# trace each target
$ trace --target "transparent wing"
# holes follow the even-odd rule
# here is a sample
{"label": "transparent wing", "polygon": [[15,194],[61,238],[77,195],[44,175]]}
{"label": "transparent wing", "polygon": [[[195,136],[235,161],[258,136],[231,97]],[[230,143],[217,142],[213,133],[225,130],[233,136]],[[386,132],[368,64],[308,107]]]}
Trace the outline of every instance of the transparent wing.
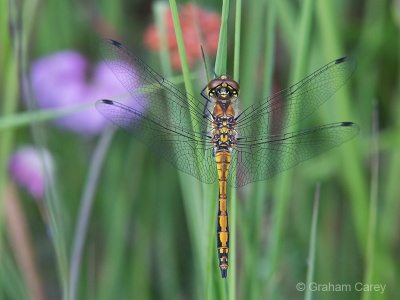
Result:
{"label": "transparent wing", "polygon": [[237,129],[242,136],[250,136],[257,134],[264,136],[280,133],[284,129],[306,118],[328,99],[342,86],[343,86],[354,72],[357,64],[354,58],[347,57],[336,60],[326,65],[292,86],[273,95],[265,100],[250,106],[241,113],[237,120]]}
{"label": "transparent wing", "polygon": [[334,123],[310,129],[285,134],[260,137],[247,137],[238,140],[237,147],[233,150],[231,161],[232,163],[227,181],[230,186],[238,187],[253,182],[267,179],[278,173],[289,169],[303,161],[307,160],[344,143],[355,137],[359,132],[359,125],[349,122],[342,122],[340,123]]}
{"label": "transparent wing", "polygon": [[141,105],[153,119],[161,120],[182,128],[191,128],[195,131],[200,132],[205,131],[210,122],[208,118],[203,118],[203,112],[204,104],[191,96],[180,91],[178,87],[164,78],[146,64],[129,50],[119,43],[113,40],[101,40],[99,46],[100,52],[107,64],[122,84],[129,92],[135,101]]}
{"label": "transparent wing", "polygon": [[101,100],[96,102],[96,109],[114,124],[130,132],[136,138],[145,144],[157,155],[165,159],[181,171],[191,175],[203,182],[207,183],[211,183],[215,181],[217,177],[215,162],[212,153],[212,146],[208,137],[189,129],[185,129],[179,126],[175,126],[161,119],[155,119],[150,115],[142,113],[134,109],[117,102],[109,100]]}
{"label": "transparent wing", "polygon": [[[313,112],[343,85],[355,70],[356,66],[355,59],[343,58],[330,63],[289,88],[274,95],[265,101],[251,106],[242,112],[237,119],[237,129],[240,133],[237,145],[232,152],[231,164],[228,181],[231,186],[242,186],[251,182],[267,179],[277,173],[288,169],[303,161],[318,155],[349,140],[359,133],[358,125],[348,122],[336,123],[287,134],[275,134],[285,128],[305,118]],[[212,144],[206,130],[211,121],[203,116],[203,104],[191,96],[181,92],[176,86],[165,79],[119,43],[112,40],[102,40],[100,44],[100,50],[106,62],[134,99],[143,109],[138,110],[120,103],[108,100],[101,100],[96,103],[97,110],[116,125],[129,131],[139,140],[146,144],[151,150],[171,163],[180,170],[193,176],[206,184],[216,181],[217,174],[213,153]]]}

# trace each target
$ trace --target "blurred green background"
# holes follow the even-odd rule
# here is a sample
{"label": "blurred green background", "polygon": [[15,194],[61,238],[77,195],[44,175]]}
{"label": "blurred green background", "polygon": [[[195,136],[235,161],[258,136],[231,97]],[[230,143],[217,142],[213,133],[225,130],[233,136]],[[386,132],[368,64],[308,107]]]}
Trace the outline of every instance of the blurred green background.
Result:
{"label": "blurred green background", "polygon": [[[30,65],[38,59],[63,50],[76,50],[85,56],[92,67],[101,60],[96,46],[99,39],[107,37],[120,41],[156,70],[162,70],[159,55],[145,48],[143,38],[146,28],[154,23],[154,1],[134,0],[102,1],[1,1],[0,79],[1,83],[0,156],[2,201],[0,259],[0,299],[303,299],[310,295],[295,288],[297,283],[307,281],[322,285],[312,295],[316,299],[396,299],[400,277],[399,249],[400,175],[400,76],[400,1],[348,1],[344,0],[268,1],[244,1],[239,12],[241,19],[240,46],[240,68],[241,100],[244,107],[294,83],[330,61],[345,56],[355,57],[359,63],[356,72],[346,85],[315,113],[300,124],[299,129],[340,121],[351,121],[360,125],[361,133],[348,143],[266,181],[250,184],[236,191],[228,190],[229,208],[232,223],[231,258],[227,280],[221,280],[216,255],[215,231],[217,210],[217,187],[201,184],[150,153],[145,146],[121,130],[108,129],[97,135],[83,135],[62,129],[52,121],[61,111],[50,111],[45,115],[28,100]],[[15,189],[7,167],[10,155],[23,144],[46,148],[53,157],[55,169],[46,191],[45,200],[35,200],[22,186]],[[228,24],[228,74],[234,74],[233,49],[239,40],[235,33],[236,2],[231,0]],[[207,82],[201,62],[191,66],[195,91],[199,92]],[[319,208],[314,242],[310,243],[316,183],[320,183]],[[196,1],[196,5],[220,14],[222,1]],[[385,285],[385,291],[361,291],[358,283]],[[171,80],[181,84],[179,71]],[[315,259],[309,260],[310,250],[315,251]]]}

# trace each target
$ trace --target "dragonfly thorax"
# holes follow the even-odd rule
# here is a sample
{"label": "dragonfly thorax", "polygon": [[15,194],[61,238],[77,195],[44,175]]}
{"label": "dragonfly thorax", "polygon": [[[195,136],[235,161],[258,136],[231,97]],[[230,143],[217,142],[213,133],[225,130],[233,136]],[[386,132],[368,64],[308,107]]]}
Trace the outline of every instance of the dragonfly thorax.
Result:
{"label": "dragonfly thorax", "polygon": [[236,120],[232,114],[228,116],[224,114],[225,115],[214,115],[214,119],[212,123],[212,142],[214,146],[214,153],[220,151],[227,151],[231,152],[233,147],[236,145],[236,132],[235,128],[236,124]]}

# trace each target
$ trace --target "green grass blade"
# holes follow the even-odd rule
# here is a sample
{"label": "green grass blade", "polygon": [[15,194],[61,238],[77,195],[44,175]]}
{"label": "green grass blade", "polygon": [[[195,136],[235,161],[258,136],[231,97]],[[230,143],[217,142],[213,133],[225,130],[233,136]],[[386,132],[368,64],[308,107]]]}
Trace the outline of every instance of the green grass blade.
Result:
{"label": "green grass blade", "polygon": [[221,24],[219,37],[217,54],[216,58],[215,67],[215,71],[217,75],[226,74],[227,70],[227,36],[228,26],[229,4],[229,0],[223,0],[222,5]]}
{"label": "green grass blade", "polygon": [[79,284],[79,277],[81,269],[82,257],[86,239],[87,239],[87,233],[95,195],[102,166],[112,139],[114,132],[114,128],[110,128],[103,133],[93,154],[86,183],[84,189],[80,203],[79,216],[77,220],[72,249],[69,273],[69,287],[71,299],[77,299],[77,295]]}
{"label": "green grass blade", "polygon": [[[201,184],[196,179],[186,175],[179,174],[181,181],[181,185],[185,208],[188,218],[192,243],[194,251],[194,264],[196,272],[195,276],[199,284],[197,286],[196,293],[199,298],[203,298],[206,279],[206,265],[205,254],[206,246],[202,237],[204,236],[204,226],[199,212],[202,211],[201,207],[204,207]],[[175,0],[169,0],[172,15],[179,53],[186,92],[191,95],[194,95],[186,54],[181,27],[179,20],[178,8]],[[198,161],[199,165],[204,162]]]}
{"label": "green grass blade", "polygon": [[179,16],[177,5],[175,0],[169,0],[172,16],[177,42],[180,59],[181,63],[185,86],[186,92],[192,95],[194,95],[192,84],[190,78],[190,74],[188,62],[186,58],[186,51],[184,45],[182,30],[180,25]]}
{"label": "green grass blade", "polygon": [[[375,101],[374,106],[372,120],[372,147],[371,152],[373,156],[371,160],[371,174],[370,193],[369,216],[368,233],[366,257],[366,268],[363,283],[373,283],[375,270],[374,268],[375,264],[375,258],[376,252],[375,248],[377,227],[378,188],[379,176],[379,140],[378,124],[379,122],[378,117],[377,104]],[[364,291],[362,295],[362,299],[365,300],[371,299],[372,295],[370,291]]]}
{"label": "green grass blade", "polygon": [[31,125],[33,124],[47,121],[52,120],[78,112],[93,106],[93,103],[86,103],[82,104],[77,104],[67,108],[48,109],[28,111],[4,117],[0,119],[0,131],[20,127]]}
{"label": "green grass blade", "polygon": [[[283,238],[282,238],[286,222],[291,188],[291,182],[293,174],[293,170],[289,170],[279,175],[274,191],[274,195],[276,200],[276,208],[274,209],[272,222],[273,226],[270,252],[270,257],[271,271],[270,276],[274,277],[280,261],[280,256]],[[310,32],[312,28],[312,14],[314,10],[314,0],[307,0],[301,3],[301,12],[298,29],[294,32],[296,36],[297,45],[294,47],[299,50],[292,56],[294,67],[291,71],[291,82],[294,82],[306,73],[305,69],[310,41]],[[296,130],[293,126],[291,130]]]}
{"label": "green grass blade", "polygon": [[310,234],[310,239],[309,254],[307,262],[308,262],[307,274],[307,278],[305,288],[305,295],[304,299],[308,300],[312,300],[312,292],[310,288],[309,289],[310,285],[314,280],[315,260],[316,242],[317,230],[318,216],[320,196],[320,184],[318,183],[316,187],[313,213],[311,229]]}
{"label": "green grass blade", "polygon": [[[368,199],[367,192],[367,183],[363,175],[362,166],[362,162],[357,154],[356,143],[352,142],[340,147],[343,167],[341,178],[348,191],[351,202],[353,218],[355,223],[355,227],[357,232],[357,238],[361,248],[366,249],[366,225],[368,218],[368,208],[366,199]],[[345,56],[344,48],[340,40],[340,34],[335,22],[339,16],[338,12],[334,7],[335,3],[329,2],[323,4],[317,1],[317,21],[319,25],[317,27],[321,29],[321,44],[325,46],[323,50],[327,57],[334,58]],[[341,97],[340,106],[338,103],[337,108],[338,113],[344,120],[348,120],[350,115],[355,115],[350,112],[356,110],[351,108],[352,102],[348,87],[344,86],[340,92]],[[335,16],[334,12],[338,13]]]}
{"label": "green grass blade", "polygon": [[234,64],[233,77],[237,82],[240,78],[239,79],[240,72],[240,57],[241,35],[241,28],[242,20],[241,22],[242,12],[242,2],[241,0],[237,0],[236,3],[235,23],[234,46]]}
{"label": "green grass blade", "polygon": [[[68,278],[68,257],[67,253],[68,229],[69,227],[64,212],[64,205],[59,196],[55,185],[57,184],[55,179],[50,177],[51,173],[47,166],[42,158],[42,162],[45,191],[45,203],[48,214],[52,240],[55,250],[60,281],[62,286],[62,291],[63,299],[69,299]],[[36,106],[32,96],[30,82],[29,84],[28,54],[30,34],[31,27],[25,27],[20,34],[16,35],[17,46],[16,44],[17,51],[20,55],[19,60],[20,81],[22,96],[30,109]],[[32,136],[35,144],[40,146],[46,148],[45,128],[33,123],[32,128]],[[39,6],[24,6],[22,13],[27,16],[29,11],[32,17]],[[25,26],[31,22],[26,22]]]}

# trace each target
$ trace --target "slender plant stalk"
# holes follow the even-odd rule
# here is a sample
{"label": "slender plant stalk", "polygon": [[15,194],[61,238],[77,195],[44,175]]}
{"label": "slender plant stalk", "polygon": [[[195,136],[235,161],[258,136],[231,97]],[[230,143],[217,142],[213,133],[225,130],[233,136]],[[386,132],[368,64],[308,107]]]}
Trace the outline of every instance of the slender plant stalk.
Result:
{"label": "slender plant stalk", "polygon": [[[270,276],[274,276],[280,259],[280,255],[281,251],[283,230],[286,222],[286,217],[290,194],[290,184],[293,173],[292,169],[280,174],[275,191],[276,207],[274,210],[273,223],[273,231],[272,238],[270,242],[271,246],[270,254],[271,270]],[[294,69],[293,67],[290,78],[292,83],[299,79],[301,75],[305,73],[305,65],[306,65],[308,49],[310,44],[310,35],[312,20],[312,14],[314,10],[314,6],[315,0],[307,0],[302,3],[298,29],[295,33],[297,38],[297,45],[294,47],[299,50],[294,58],[293,56]]]}
{"label": "slender plant stalk", "polygon": [[234,46],[234,67],[233,74],[234,78],[236,81],[240,80],[239,75],[240,77],[240,57],[241,35],[241,27],[242,21],[241,23],[242,9],[242,0],[237,0],[236,3],[235,24],[235,32],[234,37],[235,41]]}
{"label": "slender plant stalk", "polygon": [[270,95],[272,90],[272,80],[274,67],[275,45],[275,30],[276,8],[276,0],[270,0],[265,7],[266,11],[267,19],[267,23],[265,39],[265,49],[264,78],[262,86],[263,86],[263,91],[262,95]]}
{"label": "slender plant stalk", "polygon": [[0,131],[7,130],[14,128],[28,126],[39,122],[43,122],[51,120],[68,115],[76,113],[93,106],[93,103],[78,103],[80,104],[75,104],[68,108],[64,108],[48,109],[28,111],[15,114],[0,119]]}
{"label": "slender plant stalk", "polygon": [[[370,204],[369,220],[368,231],[367,248],[366,257],[366,269],[363,282],[366,284],[372,284],[374,280],[375,252],[375,248],[377,225],[377,213],[378,193],[379,171],[379,137],[378,128],[379,120],[377,107],[377,103],[375,101],[374,103],[372,119],[372,147],[371,151],[372,155],[371,162],[371,171]],[[362,295],[362,299],[365,300],[371,299],[371,291],[364,291]]]}
{"label": "slender plant stalk", "polygon": [[[228,215],[230,216],[229,220],[230,240],[230,244],[229,259],[230,263],[229,268],[229,274],[228,278],[230,290],[229,295],[229,299],[237,299],[236,291],[237,273],[237,249],[236,245],[237,229],[237,190],[234,188],[230,188],[230,197],[227,198],[230,199],[228,208],[229,210]],[[234,54],[233,69],[234,79],[238,81],[240,72],[240,52],[241,30],[242,2],[241,0],[237,0],[236,3],[235,23],[234,42]],[[223,8],[223,19],[226,19],[226,23],[228,19],[224,14],[229,12],[229,8]],[[226,46],[228,43],[226,40],[225,44]],[[222,27],[221,29],[221,33],[222,35]],[[227,41],[227,33],[226,35],[226,39]]]}
{"label": "slender plant stalk", "polygon": [[177,42],[180,59],[181,63],[185,86],[186,92],[190,94],[190,95],[194,95],[192,84],[190,78],[190,74],[188,62],[186,58],[186,51],[184,45],[182,30],[180,24],[178,10],[177,5],[175,0],[169,0],[171,11]]}
{"label": "slender plant stalk", "polygon": [[[195,270],[199,273],[194,275],[199,279],[196,292],[199,299],[203,298],[206,280],[206,255],[204,239],[203,222],[201,221],[200,214],[203,197],[202,189],[199,181],[191,177],[182,174],[178,174],[181,180],[181,186],[184,198],[184,202],[189,221],[191,238],[193,242],[195,253],[194,260]],[[189,68],[186,56],[181,26],[180,26],[178,10],[175,0],[170,0],[169,2],[174,26],[182,70],[186,92],[190,95],[194,95],[193,89],[190,76]],[[204,162],[199,161],[196,163],[200,164]],[[193,123],[192,126],[194,128]]]}
{"label": "slender plant stalk", "polygon": [[92,213],[92,207],[93,205],[95,192],[97,188],[99,177],[105,158],[115,130],[112,128],[108,128],[102,135],[99,141],[92,158],[87,179],[80,203],[79,215],[76,226],[70,263],[69,281],[70,299],[74,300],[77,299],[78,286],[79,280],[79,275],[81,267],[82,256],[88,229],[89,220]]}
{"label": "slender plant stalk", "polygon": [[[349,143],[340,147],[343,168],[341,171],[341,178],[343,183],[348,191],[350,202],[352,209],[352,216],[354,220],[358,240],[361,249],[366,249],[366,238],[367,234],[365,225],[368,219],[368,210],[366,198],[368,200],[367,189],[367,181],[363,175],[362,166],[362,162],[353,143]],[[333,14],[335,3],[329,2],[322,4],[321,1],[317,1],[317,14],[318,28],[321,28],[321,44],[326,46],[324,51],[328,57],[334,57],[343,56],[343,48],[340,38],[340,34],[335,23],[336,18]],[[340,103],[337,107],[339,115],[346,120],[353,110],[349,107],[352,100],[347,87],[343,87],[340,92],[342,96]]]}
{"label": "slender plant stalk", "polygon": [[[18,103],[18,90],[19,92],[17,69],[17,58],[16,53],[13,52],[13,41],[10,34],[6,34],[2,42],[2,50],[0,54],[2,66],[2,71],[0,75],[0,79],[4,85],[4,88],[0,89],[2,101],[0,101],[1,105],[2,118],[8,116],[13,115],[17,109]],[[8,184],[8,176],[7,172],[8,168],[8,162],[14,143],[14,131],[12,130],[1,133],[0,154],[0,191],[2,191],[0,197],[0,207],[4,212],[5,199],[6,195],[5,191]],[[9,6],[9,12],[5,8],[0,14],[4,18],[0,18],[0,23],[3,28],[7,28],[10,24],[14,24],[17,19],[18,12],[16,3],[12,2]],[[3,228],[4,224],[4,214],[0,214],[0,232],[3,233],[5,232]],[[2,249],[3,243],[0,243],[0,251],[1,253],[5,250]]]}
{"label": "slender plant stalk", "polygon": [[[155,19],[157,28],[157,32],[159,32],[160,46],[159,56],[161,64],[162,74],[168,78],[172,78],[173,74],[168,46],[168,34],[166,29],[167,27],[166,23],[167,21],[165,17],[167,15],[166,13],[169,8],[165,2],[156,2],[153,8],[153,12]],[[168,227],[162,226],[159,237],[160,245],[170,244],[171,242],[167,237],[162,235],[163,231],[167,232]],[[177,271],[169,267],[167,271],[161,270],[161,272],[166,272],[168,277],[175,271],[177,275]],[[170,290],[175,287],[169,283],[169,281],[165,281],[164,286]],[[193,248],[198,248],[198,243],[192,242]],[[191,241],[198,241],[200,239],[192,237]],[[168,260],[169,265],[173,266],[173,261]],[[184,181],[181,175],[181,181],[183,184]],[[188,217],[191,218],[192,216],[187,213]],[[187,190],[182,193],[186,194]],[[192,225],[192,227],[197,226],[198,225]],[[197,230],[194,234],[198,234]],[[167,262],[163,261],[164,265]],[[194,213],[193,210],[189,212]],[[183,186],[181,190],[184,190]]]}
{"label": "slender plant stalk", "polygon": [[44,293],[42,279],[35,259],[34,250],[32,246],[31,231],[27,223],[26,216],[21,203],[21,199],[17,196],[17,192],[14,184],[10,183],[7,189],[6,194],[7,194],[6,199],[5,211],[7,222],[7,229],[15,258],[18,263],[19,268],[24,278],[30,293],[35,300],[44,300]]}
{"label": "slender plant stalk", "polygon": [[[50,223],[52,240],[55,250],[62,288],[63,299],[69,299],[68,278],[68,267],[67,242],[67,224],[63,213],[64,209],[61,201],[54,184],[57,181],[51,178],[51,173],[42,156],[42,167],[44,176],[45,196],[45,201]],[[30,34],[32,27],[25,27],[31,23],[26,21],[20,33],[16,35],[16,47],[20,64],[18,67],[19,72],[22,96],[30,109],[37,107],[32,96],[29,80],[28,58],[29,40]],[[46,148],[46,140],[44,131],[44,127],[38,126],[33,118],[32,127],[32,136],[35,144]],[[34,15],[38,8],[38,2],[33,2],[28,6],[24,6],[21,12],[23,16]]]}
{"label": "slender plant stalk", "polygon": [[229,4],[229,0],[222,0],[222,4],[221,25],[220,30],[216,60],[215,65],[215,71],[217,75],[226,74],[227,68],[227,34],[228,26]]}
{"label": "slender plant stalk", "polygon": [[[275,62],[275,46],[276,0],[269,0],[265,6],[265,12],[267,17],[266,24],[264,67],[264,78],[262,86],[262,96],[263,98],[273,93],[272,92],[273,73]],[[257,201],[255,201],[255,217],[256,222],[254,230],[262,230],[263,224],[263,213],[265,213],[265,203],[264,199],[267,194],[268,189],[272,189],[268,181],[261,184],[257,184],[257,188],[253,194]],[[267,276],[260,276],[260,280],[261,284],[254,284],[253,289],[257,289],[256,294],[258,298],[261,298],[267,294],[266,288],[269,284],[266,280]],[[262,245],[262,239],[257,238],[255,245],[260,249],[269,248],[265,245]],[[257,257],[255,257],[252,265],[259,265],[261,254],[261,250],[254,253],[259,253],[258,258],[258,264],[257,263]],[[271,264],[267,257],[267,265]]]}
{"label": "slender plant stalk", "polygon": [[[19,81],[23,97],[30,106],[33,102],[30,91],[30,87],[28,81],[28,72],[27,50],[32,26],[28,27],[33,20],[30,20],[37,10],[37,2],[33,1],[28,4],[18,8],[14,5],[10,5],[12,19],[10,23],[18,30],[14,30],[14,56],[16,63],[13,68],[18,71]],[[53,181],[47,169],[45,164],[43,164],[46,193],[46,203],[48,209],[52,231],[52,235],[56,252],[57,264],[63,289],[63,298],[68,299],[68,286],[67,288],[68,275],[66,241],[66,236],[64,231],[63,220],[59,203],[53,195],[54,190],[50,191],[52,188],[48,183]],[[38,144],[43,145],[44,143],[43,134],[39,128],[32,126],[32,132],[34,141]],[[15,110],[18,101],[12,97],[6,97],[6,106],[11,100],[13,109],[7,108],[8,112]],[[5,158],[9,155],[1,156]],[[23,18],[24,22],[20,23]],[[12,134],[10,131],[7,135]],[[7,146],[11,147],[11,143]]]}
{"label": "slender plant stalk", "polygon": [[313,16],[314,10],[315,0],[307,0],[303,2],[299,23],[300,32],[297,38],[297,51],[292,56],[294,68],[292,69],[290,82],[296,82],[301,79],[305,73],[308,59],[310,41],[312,26]]}
{"label": "slender plant stalk", "polygon": [[318,213],[319,209],[320,191],[320,183],[317,183],[315,193],[314,205],[310,237],[309,252],[308,261],[307,278],[305,288],[305,300],[311,300],[312,298],[311,290],[309,287],[314,278],[315,263],[315,259],[316,239],[317,235]]}
{"label": "slender plant stalk", "polygon": [[157,32],[159,32],[160,45],[160,49],[159,53],[161,65],[162,73],[166,78],[172,78],[172,71],[170,58],[170,54],[167,47],[168,43],[168,34],[166,30],[167,26],[166,27],[165,13],[168,7],[165,2],[156,2],[153,7],[153,15],[154,13],[157,28]]}

